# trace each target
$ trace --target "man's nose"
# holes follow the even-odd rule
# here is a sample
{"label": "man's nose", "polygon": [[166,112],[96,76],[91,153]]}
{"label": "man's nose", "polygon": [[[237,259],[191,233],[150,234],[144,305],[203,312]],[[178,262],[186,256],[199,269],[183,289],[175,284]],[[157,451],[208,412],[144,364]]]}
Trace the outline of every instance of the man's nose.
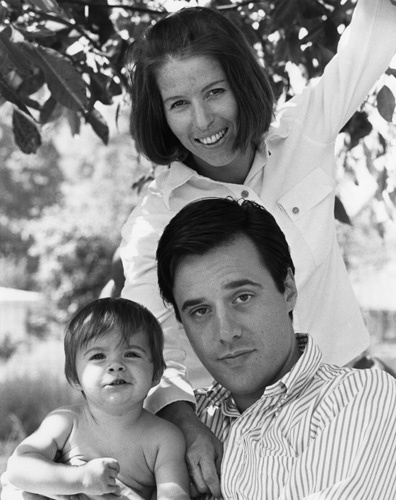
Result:
{"label": "man's nose", "polygon": [[220,342],[227,342],[231,341],[236,338],[240,337],[242,334],[242,327],[234,317],[232,313],[225,311],[221,311],[218,315],[217,321],[218,325],[218,334]]}
{"label": "man's nose", "polygon": [[194,125],[198,128],[202,130],[206,130],[211,124],[213,120],[213,115],[209,105],[208,105],[203,102],[193,104],[193,115]]}

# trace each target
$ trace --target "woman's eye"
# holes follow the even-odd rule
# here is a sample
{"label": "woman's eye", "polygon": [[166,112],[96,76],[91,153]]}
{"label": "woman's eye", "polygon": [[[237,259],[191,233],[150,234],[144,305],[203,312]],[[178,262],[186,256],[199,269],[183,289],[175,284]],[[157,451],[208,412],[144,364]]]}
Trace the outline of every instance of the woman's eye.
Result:
{"label": "woman's eye", "polygon": [[100,353],[96,353],[98,354],[94,354],[90,359],[93,360],[100,360],[105,358],[104,354]]}
{"label": "woman's eye", "polygon": [[209,91],[209,95],[217,96],[220,95],[225,92],[225,89],[221,88],[214,88],[216,89],[212,89]]}
{"label": "woman's eye", "polygon": [[172,103],[170,108],[171,110],[173,109],[177,109],[182,107],[186,102],[187,101],[181,100],[177,101],[176,101]]}

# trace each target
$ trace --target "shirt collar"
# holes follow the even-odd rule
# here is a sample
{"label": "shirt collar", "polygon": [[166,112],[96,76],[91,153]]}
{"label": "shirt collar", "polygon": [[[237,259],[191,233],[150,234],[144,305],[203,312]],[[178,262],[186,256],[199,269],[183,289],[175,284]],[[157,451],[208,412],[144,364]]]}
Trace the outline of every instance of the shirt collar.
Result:
{"label": "shirt collar", "polygon": [[[266,388],[263,395],[260,399],[271,397],[282,392],[284,395],[283,399],[286,400],[290,396],[297,397],[306,385],[311,381],[322,362],[322,354],[319,348],[313,341],[312,337],[307,334],[296,334],[297,343],[299,348],[303,353],[292,369],[279,380]],[[219,406],[228,400],[233,400],[230,391],[215,381],[209,388],[207,392],[207,397],[213,405]]]}
{"label": "shirt collar", "polygon": [[167,182],[165,184],[163,191],[164,202],[169,209],[169,199],[173,191],[182,185],[186,183],[193,177],[198,175],[197,172],[192,169],[181,162],[177,161],[171,164],[168,174]]}
{"label": "shirt collar", "polygon": [[[193,169],[179,161],[176,161],[171,164],[166,182],[163,189],[163,196],[164,202],[169,209],[170,205],[170,198],[175,190],[188,182],[194,178],[199,179],[197,178],[205,179],[206,182],[213,183],[217,183],[223,185],[227,185],[227,183],[219,182],[213,180],[207,177],[202,176]],[[255,156],[250,170],[245,180],[244,184],[248,184],[254,176],[265,167],[268,159],[268,150],[264,139],[256,150]]]}
{"label": "shirt collar", "polygon": [[275,386],[280,383],[286,388],[286,392],[295,396],[299,394],[302,390],[312,379],[318,370],[322,362],[322,353],[318,346],[314,342],[311,336],[307,334],[296,334],[297,342],[299,347],[303,354],[289,372],[282,377],[278,382],[267,388],[264,393],[264,397]]}

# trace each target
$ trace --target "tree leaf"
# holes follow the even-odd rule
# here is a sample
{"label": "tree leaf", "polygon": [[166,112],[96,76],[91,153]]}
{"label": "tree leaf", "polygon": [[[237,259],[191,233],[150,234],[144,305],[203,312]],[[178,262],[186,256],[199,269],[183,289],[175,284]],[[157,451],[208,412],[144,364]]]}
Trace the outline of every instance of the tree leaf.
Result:
{"label": "tree leaf", "polygon": [[338,196],[335,197],[334,215],[337,220],[345,224],[352,225],[351,221],[346,211],[344,206]]}
{"label": "tree leaf", "polygon": [[51,95],[44,104],[41,109],[40,114],[40,123],[44,124],[48,122],[55,109],[57,105],[57,102]]}
{"label": "tree leaf", "polygon": [[1,73],[0,74],[0,94],[8,101],[14,104],[24,112],[29,115],[31,115],[30,111],[28,109],[25,104],[19,97],[15,92],[7,83],[4,79]]}
{"label": "tree leaf", "polygon": [[109,137],[109,129],[101,114],[96,109],[92,109],[86,116],[87,121],[92,127],[95,132],[107,146]]}
{"label": "tree leaf", "polygon": [[24,43],[24,48],[32,57],[37,65],[41,68],[44,73],[45,79],[53,97],[60,103],[71,110],[84,112],[88,103],[86,92],[86,85],[80,73],[76,70],[71,62],[64,56],[52,49],[38,46],[39,47]]}
{"label": "tree leaf", "polygon": [[381,116],[388,122],[392,122],[396,102],[395,97],[392,92],[388,86],[384,85],[380,90],[377,95],[377,108]]}
{"label": "tree leaf", "polygon": [[69,124],[72,135],[73,136],[78,135],[80,132],[81,125],[81,121],[80,117],[77,112],[67,109],[66,112],[66,117]]}
{"label": "tree leaf", "polygon": [[57,13],[58,14],[63,13],[62,9],[59,6],[56,0],[29,0],[29,3],[34,7],[46,13],[51,14]]}
{"label": "tree leaf", "polygon": [[1,5],[0,6],[0,24],[3,24],[6,17],[7,12],[6,8]]}
{"label": "tree leaf", "polygon": [[22,82],[18,88],[18,93],[22,96],[29,96],[37,92],[44,85],[45,81],[43,73],[40,69],[36,68],[35,67],[36,73],[31,73],[28,77],[24,78]]}
{"label": "tree leaf", "polygon": [[36,153],[37,149],[41,144],[41,137],[39,132],[33,120],[22,112],[15,108],[13,112],[12,121],[15,141],[18,146],[23,152],[27,154]]}
{"label": "tree leaf", "polygon": [[25,77],[29,75],[32,68],[30,60],[27,58],[25,53],[20,46],[20,44],[13,42],[10,38],[11,34],[11,30],[6,29],[0,32],[0,57],[2,62],[1,65],[4,66],[10,70],[15,70],[19,73],[21,77]]}
{"label": "tree leaf", "polygon": [[90,73],[90,80],[91,84],[90,86],[91,94],[93,102],[99,101],[106,105],[112,104],[113,100],[109,90],[110,85],[112,78],[102,73],[96,72],[98,73]]}

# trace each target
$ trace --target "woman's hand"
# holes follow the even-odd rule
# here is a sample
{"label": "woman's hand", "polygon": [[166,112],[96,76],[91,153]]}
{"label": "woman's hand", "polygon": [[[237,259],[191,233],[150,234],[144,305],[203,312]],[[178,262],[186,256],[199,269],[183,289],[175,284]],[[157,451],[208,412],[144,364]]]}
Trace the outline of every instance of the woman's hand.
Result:
{"label": "woman's hand", "polygon": [[191,480],[190,489],[190,493],[193,498],[209,492],[216,498],[221,498],[220,481],[220,469],[223,452],[223,445],[209,429],[209,428],[200,421],[196,415],[193,408],[189,403],[183,401],[179,401],[169,405],[158,412],[158,416],[172,422],[182,430],[185,438],[187,447],[186,456],[186,460]]}

